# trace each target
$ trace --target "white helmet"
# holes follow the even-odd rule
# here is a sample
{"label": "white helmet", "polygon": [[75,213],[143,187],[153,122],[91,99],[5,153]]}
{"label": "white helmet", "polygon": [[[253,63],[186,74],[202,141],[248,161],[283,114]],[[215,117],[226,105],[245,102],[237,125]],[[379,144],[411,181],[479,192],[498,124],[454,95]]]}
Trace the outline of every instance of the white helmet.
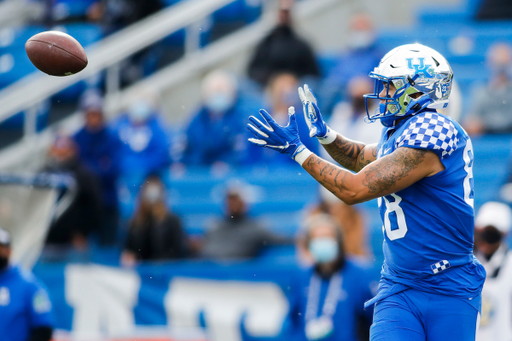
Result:
{"label": "white helmet", "polygon": [[[410,115],[413,115],[426,108],[436,109],[447,107],[452,85],[453,72],[449,64],[441,54],[429,47],[419,44],[408,44],[394,48],[383,57],[379,64],[369,76],[375,79],[375,86],[374,93],[365,95],[368,118],[372,121],[380,119],[385,126],[391,126],[396,119]],[[383,102],[372,116],[368,111],[368,99],[375,99]],[[393,95],[389,95],[389,86],[391,82],[397,90]],[[423,95],[412,98],[411,94],[422,93]],[[380,94],[383,89],[387,90],[384,98]]]}

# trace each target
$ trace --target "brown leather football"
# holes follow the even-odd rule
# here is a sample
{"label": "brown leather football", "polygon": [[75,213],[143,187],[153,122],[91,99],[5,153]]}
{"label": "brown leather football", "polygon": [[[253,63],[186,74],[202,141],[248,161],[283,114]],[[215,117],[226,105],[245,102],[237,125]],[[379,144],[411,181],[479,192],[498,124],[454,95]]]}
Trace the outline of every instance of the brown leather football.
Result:
{"label": "brown leather football", "polygon": [[53,76],[68,76],[79,72],[87,66],[88,60],[84,49],[76,39],[65,33],[57,31],[45,31],[37,34],[33,36],[26,42],[25,47],[26,52],[33,65],[43,72]]}

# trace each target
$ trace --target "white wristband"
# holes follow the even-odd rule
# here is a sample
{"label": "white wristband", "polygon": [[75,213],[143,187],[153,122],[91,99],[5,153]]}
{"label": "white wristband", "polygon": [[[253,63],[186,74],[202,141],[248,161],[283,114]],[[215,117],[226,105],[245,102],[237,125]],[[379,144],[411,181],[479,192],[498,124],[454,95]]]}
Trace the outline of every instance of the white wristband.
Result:
{"label": "white wristband", "polygon": [[322,137],[317,137],[318,141],[322,144],[324,145],[329,144],[335,141],[338,134],[338,133],[328,127],[326,135]]}
{"label": "white wristband", "polygon": [[307,158],[311,155],[313,154],[310,150],[305,147],[301,150],[301,151],[296,154],[295,153],[294,160],[298,163],[302,166],[302,165]]}

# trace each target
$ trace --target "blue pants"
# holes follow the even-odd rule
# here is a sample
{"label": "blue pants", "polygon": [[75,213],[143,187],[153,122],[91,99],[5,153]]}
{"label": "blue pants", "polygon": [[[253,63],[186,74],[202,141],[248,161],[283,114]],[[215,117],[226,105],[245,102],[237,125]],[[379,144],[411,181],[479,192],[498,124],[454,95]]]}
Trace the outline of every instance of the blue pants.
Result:
{"label": "blue pants", "polygon": [[475,297],[471,302],[467,299],[423,292],[409,289],[390,296],[375,304],[373,324],[370,329],[370,341],[377,341],[386,340],[403,341],[474,341],[479,321],[479,312],[481,304],[481,296]]}

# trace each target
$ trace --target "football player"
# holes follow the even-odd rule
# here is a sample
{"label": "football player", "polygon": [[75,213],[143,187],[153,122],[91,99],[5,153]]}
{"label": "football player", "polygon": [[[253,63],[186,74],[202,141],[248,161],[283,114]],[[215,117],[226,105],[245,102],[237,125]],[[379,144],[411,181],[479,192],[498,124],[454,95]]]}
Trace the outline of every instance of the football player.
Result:
{"label": "football player", "polygon": [[328,127],[323,120],[312,92],[307,86],[299,89],[306,121],[310,129],[310,136],[318,138],[326,150],[344,169],[322,159],[305,148],[299,137],[293,107],[289,111],[289,124],[285,127],[279,126],[266,111],[260,110],[261,118],[250,116],[248,128],[255,136],[250,142],[262,147],[272,148],[293,158],[321,184],[347,204],[354,204],[378,198],[384,233],[383,251],[385,256],[378,293],[365,306],[375,304],[374,318],[370,333],[371,340],[417,341],[474,340],[481,306],[481,293],[486,271],[473,255],[473,151],[470,138],[457,122],[435,111],[447,106],[452,84],[453,73],[446,59],[436,51],[420,44],[401,45],[387,53],[369,76],[375,80],[375,93],[365,95],[368,109],[368,100],[379,100],[379,107],[375,113],[367,113],[370,121],[379,119],[385,127],[379,143],[366,145],[345,138]]}

